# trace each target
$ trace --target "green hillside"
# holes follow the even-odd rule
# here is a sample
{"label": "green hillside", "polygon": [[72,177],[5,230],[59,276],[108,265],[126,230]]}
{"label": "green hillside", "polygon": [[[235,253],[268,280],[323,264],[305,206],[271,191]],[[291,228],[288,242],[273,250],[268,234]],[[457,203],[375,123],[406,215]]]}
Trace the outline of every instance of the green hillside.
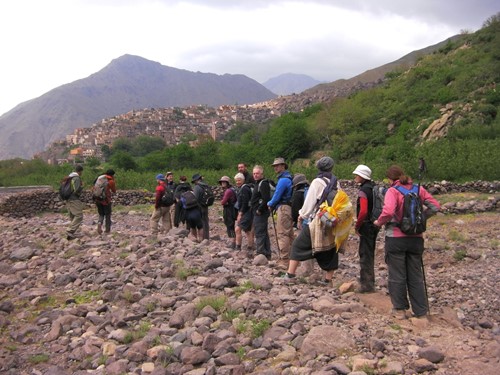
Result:
{"label": "green hillside", "polygon": [[[316,129],[322,136],[323,145],[337,160],[363,162],[373,165],[376,169],[382,164],[384,169],[389,163],[396,162],[414,171],[418,157],[425,157],[429,168],[429,179],[499,179],[500,173],[497,163],[500,159],[499,146],[500,124],[498,116],[500,101],[500,93],[495,85],[500,79],[500,23],[498,17],[492,17],[484,28],[474,34],[466,35],[435,53],[424,57],[409,71],[394,71],[388,74],[386,83],[381,87],[358,93],[349,98],[338,99],[330,106],[317,114],[314,124]],[[434,120],[440,119],[444,115],[447,119],[435,140],[424,139],[423,135]]]}

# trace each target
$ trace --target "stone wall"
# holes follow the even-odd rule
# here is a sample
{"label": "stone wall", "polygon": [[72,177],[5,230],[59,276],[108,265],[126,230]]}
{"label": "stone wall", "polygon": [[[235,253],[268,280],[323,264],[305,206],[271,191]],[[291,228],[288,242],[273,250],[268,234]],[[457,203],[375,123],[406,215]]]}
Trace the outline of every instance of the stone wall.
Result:
{"label": "stone wall", "polygon": [[[31,187],[20,192],[20,188],[4,188],[0,190],[0,215],[12,217],[30,217],[43,212],[59,212],[65,207],[64,203],[59,197],[58,192],[49,187]],[[473,192],[491,194],[489,200],[471,200],[456,202],[450,202],[443,205],[443,212],[448,213],[482,212],[489,211],[497,211],[500,205],[499,200],[500,181],[491,182],[479,181],[459,184],[443,181],[423,185],[434,195],[467,192]],[[119,190],[113,197],[113,204],[130,206],[142,204],[154,204],[154,193],[142,190]],[[356,198],[357,188],[352,180],[341,180],[341,184],[354,202]],[[82,193],[82,199],[89,207],[93,206],[90,190]],[[222,191],[218,185],[214,189],[216,196],[220,198]]]}

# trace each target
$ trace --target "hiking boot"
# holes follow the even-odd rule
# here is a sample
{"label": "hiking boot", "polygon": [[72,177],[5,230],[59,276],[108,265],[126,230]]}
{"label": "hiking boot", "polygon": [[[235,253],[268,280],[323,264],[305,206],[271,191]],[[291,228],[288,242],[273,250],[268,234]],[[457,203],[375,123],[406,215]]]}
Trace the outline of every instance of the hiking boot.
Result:
{"label": "hiking boot", "polygon": [[332,279],[325,279],[321,280],[318,280],[317,283],[322,286],[330,286],[334,285],[332,283]]}
{"label": "hiking boot", "polygon": [[97,232],[99,235],[102,234],[103,230],[102,232],[102,224],[99,223],[97,226]]}
{"label": "hiking boot", "polygon": [[76,237],[74,234],[70,233],[68,233],[66,239],[69,241],[74,240]]}
{"label": "hiking boot", "polygon": [[281,276],[279,277],[282,279],[290,281],[288,280],[293,280],[297,277],[296,276],[295,274],[291,274],[291,273],[286,272]]}
{"label": "hiking boot", "polygon": [[392,312],[392,317],[398,320],[403,320],[407,319],[406,310],[393,309]]}
{"label": "hiking boot", "polygon": [[366,293],[373,293],[375,292],[375,288],[373,287],[361,286],[354,292],[363,294]]}

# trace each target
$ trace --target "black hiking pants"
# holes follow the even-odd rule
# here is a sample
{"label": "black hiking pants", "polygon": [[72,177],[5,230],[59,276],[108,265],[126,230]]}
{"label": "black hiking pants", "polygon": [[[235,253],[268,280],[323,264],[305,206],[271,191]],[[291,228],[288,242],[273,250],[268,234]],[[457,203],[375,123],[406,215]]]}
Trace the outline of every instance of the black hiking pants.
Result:
{"label": "black hiking pants", "polygon": [[359,236],[359,251],[360,273],[360,286],[361,290],[367,292],[375,290],[375,279],[374,264],[375,256],[376,240],[379,230],[379,229],[370,222],[364,222],[359,229],[360,238]]}
{"label": "black hiking pants", "polygon": [[409,303],[410,301],[414,315],[418,317],[427,314],[428,310],[422,267],[422,256],[424,249],[424,242],[422,237],[385,237],[385,260],[388,266],[388,287],[391,300],[394,309],[401,310],[406,310],[410,307]]}
{"label": "black hiking pants", "polygon": [[258,216],[254,210],[253,222],[255,234],[256,253],[265,255],[268,258],[270,258],[272,253],[271,248],[270,239],[268,231],[268,219],[270,215],[269,211],[264,212]]}

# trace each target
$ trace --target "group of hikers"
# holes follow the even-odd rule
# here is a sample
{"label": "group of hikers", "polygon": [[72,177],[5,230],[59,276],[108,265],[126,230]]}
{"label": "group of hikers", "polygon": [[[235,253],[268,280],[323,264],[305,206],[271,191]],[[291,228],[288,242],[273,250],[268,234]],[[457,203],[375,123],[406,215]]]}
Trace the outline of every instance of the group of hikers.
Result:
{"label": "group of hikers", "polygon": [[[222,189],[221,204],[223,208],[223,220],[226,227],[228,249],[240,252],[250,258],[260,254],[270,260],[273,256],[269,232],[271,218],[277,245],[276,267],[280,270],[278,276],[287,281],[295,279],[299,263],[315,259],[325,276],[319,282],[331,286],[334,272],[339,266],[339,251],[344,245],[353,221],[355,233],[359,238],[360,277],[357,293],[375,293],[375,274],[374,270],[376,240],[381,227],[385,225],[385,261],[388,267],[388,288],[393,308],[393,316],[398,319],[405,319],[411,316],[408,311],[411,307],[414,317],[425,317],[429,311],[422,257],[424,249],[423,232],[425,228],[425,219],[438,212],[441,206],[424,187],[415,184],[400,166],[392,165],[386,170],[386,177],[390,186],[385,189],[380,215],[373,217],[377,203],[374,191],[376,185],[371,177],[372,171],[367,165],[358,165],[353,172],[355,182],[359,188],[354,209],[333,172],[334,162],[331,157],[325,156],[316,161],[317,174],[310,184],[304,174],[291,174],[284,158],[276,157],[271,165],[274,170],[276,182],[264,176],[264,166],[255,165],[250,174],[245,163],[239,163],[237,172],[233,178],[222,176],[218,181]],[[214,202],[213,191],[198,173],[192,176],[191,185],[183,175],[176,184],[173,172],[156,175],[155,204],[150,220],[150,234],[166,233],[173,227],[186,226],[195,241],[199,242],[210,239],[209,208]],[[67,230],[67,239],[72,240],[82,221],[83,204],[79,204],[83,185],[80,178],[83,168],[78,165],[70,175],[72,192],[66,203],[71,222]],[[116,192],[114,173],[111,169],[99,177],[105,184],[105,193],[93,194],[99,216],[96,232],[101,235],[103,223],[107,234],[111,228],[111,195]],[[417,199],[422,210],[419,214],[424,222],[413,226],[407,223],[409,199]],[[242,248],[244,237],[247,245]]]}

